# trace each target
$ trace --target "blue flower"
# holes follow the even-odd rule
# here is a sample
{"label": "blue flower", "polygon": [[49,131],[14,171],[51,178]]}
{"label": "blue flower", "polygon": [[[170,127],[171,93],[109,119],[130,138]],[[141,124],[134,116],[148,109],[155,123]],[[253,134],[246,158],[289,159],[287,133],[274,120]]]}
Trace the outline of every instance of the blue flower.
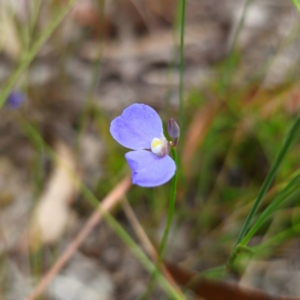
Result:
{"label": "blue flower", "polygon": [[162,122],[158,114],[150,107],[144,104],[133,104],[124,110],[121,116],[117,117],[111,122],[110,131],[111,134],[115,140],[125,147],[134,150],[125,154],[125,157],[132,171],[132,181],[133,183],[143,187],[153,187],[161,185],[167,182],[174,176],[176,169],[176,165],[172,158],[168,155],[169,151],[170,145],[164,136]]}
{"label": "blue flower", "polygon": [[25,100],[25,95],[22,93],[16,90],[13,90],[9,95],[6,100],[5,104],[11,108],[12,109],[17,109],[22,105]]}

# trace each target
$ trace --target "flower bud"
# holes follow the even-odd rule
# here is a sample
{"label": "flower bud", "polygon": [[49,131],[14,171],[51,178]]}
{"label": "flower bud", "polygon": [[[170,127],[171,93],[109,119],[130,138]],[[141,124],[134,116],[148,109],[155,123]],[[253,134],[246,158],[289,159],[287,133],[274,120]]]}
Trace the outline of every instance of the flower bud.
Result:
{"label": "flower bud", "polygon": [[179,126],[175,120],[171,118],[168,122],[168,131],[169,135],[172,139],[172,143],[174,147],[177,145],[180,134],[180,130]]}
{"label": "flower bud", "polygon": [[17,109],[22,105],[25,100],[25,95],[22,93],[16,90],[13,90],[9,95],[6,100],[6,105],[10,107],[12,109]]}

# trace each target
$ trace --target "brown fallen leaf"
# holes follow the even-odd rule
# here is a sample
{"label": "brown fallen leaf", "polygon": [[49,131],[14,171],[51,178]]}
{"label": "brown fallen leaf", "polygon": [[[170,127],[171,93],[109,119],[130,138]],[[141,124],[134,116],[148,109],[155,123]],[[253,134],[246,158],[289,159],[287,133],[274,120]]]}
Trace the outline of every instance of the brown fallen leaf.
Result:
{"label": "brown fallen leaf", "polygon": [[181,286],[186,286],[202,299],[211,300],[300,300],[300,298],[272,296],[258,290],[250,289],[246,288],[242,288],[236,284],[208,279],[202,277],[198,277],[198,273],[185,270],[172,263],[168,262],[164,262],[165,266],[176,282]]}

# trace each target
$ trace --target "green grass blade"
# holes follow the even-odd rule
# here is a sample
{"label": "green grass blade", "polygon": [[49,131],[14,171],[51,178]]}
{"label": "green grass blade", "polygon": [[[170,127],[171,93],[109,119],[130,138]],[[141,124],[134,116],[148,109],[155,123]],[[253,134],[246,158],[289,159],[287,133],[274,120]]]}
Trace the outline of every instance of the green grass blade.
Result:
{"label": "green grass blade", "polygon": [[256,221],[255,223],[249,231],[241,242],[240,245],[245,246],[257,231],[265,222],[279,207],[284,201],[289,199],[289,196],[293,193],[299,188],[300,180],[300,174],[297,174],[289,183],[275,198],[270,204],[262,213]]}
{"label": "green grass blade", "polygon": [[10,79],[8,81],[3,89],[3,91],[0,96],[0,108],[2,107],[11,91],[14,87],[21,74],[25,71],[43,45],[57,27],[69,12],[70,10],[75,4],[77,0],[70,0],[63,10],[56,16],[46,30],[45,30],[32,47],[24,56],[20,64],[14,72]]}
{"label": "green grass blade", "polygon": [[300,1],[298,0],[291,0],[291,1],[293,4],[299,11],[300,13]]}
{"label": "green grass blade", "polygon": [[251,222],[261,203],[273,180],[276,175],[279,168],[284,159],[298,137],[300,130],[300,118],[298,118],[290,130],[285,139],[279,151],[278,155],[270,169],[265,180],[262,185],[262,186],[246,219],[239,234],[233,250],[232,251],[227,264],[230,267],[234,260],[237,254],[236,251],[237,245],[239,245],[245,236]]}
{"label": "green grass blade", "polygon": [[278,245],[281,245],[286,241],[291,238],[299,236],[300,228],[300,223],[298,223],[285,230],[281,231],[281,232],[265,241],[261,244],[252,248],[255,252],[256,254],[260,255],[266,251],[269,252],[273,252],[274,248]]}

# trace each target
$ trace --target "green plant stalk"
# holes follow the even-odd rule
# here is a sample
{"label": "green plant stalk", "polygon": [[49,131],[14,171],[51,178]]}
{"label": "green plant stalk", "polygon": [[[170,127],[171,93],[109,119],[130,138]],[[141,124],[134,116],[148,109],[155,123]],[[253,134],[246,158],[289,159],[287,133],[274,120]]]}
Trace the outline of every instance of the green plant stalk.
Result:
{"label": "green plant stalk", "polygon": [[68,13],[69,13],[70,9],[74,6],[77,0],[70,0],[66,6],[56,17],[48,27],[42,34],[36,42],[32,47],[31,50],[26,53],[22,59],[20,65],[16,69],[8,81],[5,85],[2,92],[0,96],[0,109],[4,104],[7,98],[11,91],[14,87],[21,74],[22,74],[32,61],[38,52],[46,41]]}
{"label": "green plant stalk", "polygon": [[[102,61],[103,47],[99,48],[99,54],[93,68],[92,73],[92,79],[86,93],[84,104],[83,112],[80,117],[79,124],[79,129],[77,134],[76,143],[76,149],[78,153],[79,151],[79,146],[81,142],[84,133],[88,120],[89,113],[93,103],[93,94],[94,94],[98,79],[99,79],[99,71]],[[99,3],[101,8],[101,14],[99,17],[100,20],[102,20],[101,25],[100,27],[105,28],[105,18],[104,14],[105,8],[105,0],[98,0]],[[101,35],[100,40],[103,40],[104,36],[104,30],[103,30]]]}
{"label": "green plant stalk", "polygon": [[97,83],[98,75],[100,67],[102,60],[102,50],[95,64],[92,77],[92,81],[85,97],[83,112],[80,117],[79,124],[79,128],[77,133],[76,142],[76,146],[77,156],[79,151],[79,146],[82,140],[89,118],[89,114],[93,105],[93,93],[95,89],[95,87]]}
{"label": "green plant stalk", "polygon": [[[180,66],[179,71],[180,75],[179,82],[179,125],[182,129],[183,121],[183,93],[184,83],[183,79],[184,75],[184,44],[185,24],[185,20],[186,0],[180,0],[180,7],[177,3],[177,9],[174,28],[175,37],[176,39],[176,33],[179,28],[180,32]],[[168,223],[171,224],[173,214],[175,205],[176,192],[177,184],[177,174],[179,166],[178,161],[177,154],[176,150],[172,148],[172,154],[176,164],[177,170],[172,182],[171,195],[171,200],[169,208],[167,224],[164,232],[162,240],[160,244],[158,256],[157,265],[158,267],[160,264],[162,259],[163,253],[169,232],[169,228]],[[149,296],[153,287],[153,284],[156,277],[156,272],[153,272],[149,281],[147,290],[144,294],[140,299],[141,300],[147,299]],[[175,63],[175,59],[170,67],[170,71],[174,67]],[[176,54],[176,49],[174,50],[175,54]]]}
{"label": "green plant stalk", "polygon": [[[155,273],[162,288],[174,299],[182,300],[186,298],[180,294],[168,281],[162,274],[158,268],[147,256],[118,222],[108,211],[102,209],[101,205],[99,205],[99,201],[95,195],[79,180],[75,174],[71,173],[65,165],[65,170],[66,170],[75,184],[79,189],[80,193],[85,197],[88,202],[98,209],[103,213],[103,218],[116,233],[119,237],[129,248],[132,252],[139,260],[145,268],[147,270],[152,274]],[[22,124],[22,128],[30,139],[35,145],[42,146],[52,158],[56,160],[59,159],[54,150],[44,142],[39,133],[27,122],[23,120]]]}
{"label": "green plant stalk", "polygon": [[180,72],[179,93],[179,114],[180,112],[179,124],[180,128],[183,128],[183,95],[184,83],[183,79],[184,75],[184,46],[185,26],[185,18],[186,4],[186,0],[181,0],[181,8],[180,29]]}
{"label": "green plant stalk", "polygon": [[[169,207],[167,221],[166,227],[163,236],[162,240],[160,244],[158,255],[158,265],[161,262],[165,248],[171,225],[174,213],[176,200],[176,196],[177,184],[178,177],[177,175],[178,171],[176,170],[175,174],[172,181],[171,194]],[[176,149],[172,147],[171,146],[172,153],[176,166],[178,166],[178,162]]]}
{"label": "green plant stalk", "polygon": [[[176,10],[174,18],[174,23],[172,32],[174,41],[174,46],[172,52],[172,59],[171,59],[167,69],[167,75],[168,83],[167,85],[168,87],[166,91],[164,99],[165,99],[164,104],[164,105],[161,110],[165,112],[170,111],[170,102],[172,94],[172,86],[173,86],[170,81],[172,77],[173,78],[174,74],[173,73],[176,69],[176,64],[178,56],[177,33],[180,32],[181,6],[181,0],[177,1],[176,2]],[[180,107],[180,103],[179,101],[179,105]]]}
{"label": "green plant stalk", "polygon": [[30,2],[30,13],[29,26],[29,30],[30,34],[32,34],[34,33],[34,29],[37,23],[38,17],[42,2],[41,0],[37,0],[33,2]]}
{"label": "green plant stalk", "polygon": [[300,11],[300,1],[298,0],[291,0],[291,1],[296,8]]}
{"label": "green plant stalk", "polygon": [[[178,176],[177,177],[178,170],[176,170],[175,174],[172,180],[171,192],[169,208],[168,212],[167,223],[164,231],[162,240],[160,244],[158,252],[157,262],[156,264],[158,270],[159,268],[163,258],[163,252],[164,252],[172,221],[174,213],[175,206],[176,200],[176,195]],[[154,280],[158,277],[156,277],[157,274],[156,269],[151,275],[151,277],[149,281],[147,290],[143,296],[142,296],[141,300],[147,299],[153,287]],[[171,147],[172,154],[176,165],[178,169],[178,162],[177,153],[175,148]]]}
{"label": "green plant stalk", "polygon": [[239,245],[245,236],[251,222],[260,205],[274,178],[279,168],[285,157],[294,143],[298,137],[300,129],[300,117],[296,121],[288,133],[282,145],[276,158],[269,171],[265,180],[262,185],[257,197],[255,200],[253,205],[246,219],[238,236],[237,240],[233,249],[230,255],[227,263],[227,267],[230,268],[235,259],[237,255],[237,245]]}
{"label": "green plant stalk", "polygon": [[[235,31],[232,42],[231,47],[229,51],[229,56],[226,62],[226,68],[221,80],[221,92],[224,93],[228,85],[228,83],[232,74],[233,59],[234,55],[234,50],[236,46],[237,40],[242,29],[244,24],[247,11],[250,5],[253,1],[254,0],[246,0],[246,2],[243,8],[242,14]],[[228,78],[228,74],[230,75]]]}
{"label": "green plant stalk", "polygon": [[299,174],[293,178],[289,183],[275,198],[270,204],[262,213],[256,221],[255,223],[243,239],[240,244],[241,246],[245,246],[257,231],[265,222],[278,208],[284,201],[289,199],[288,197],[293,193],[299,188],[300,178],[300,174]]}

